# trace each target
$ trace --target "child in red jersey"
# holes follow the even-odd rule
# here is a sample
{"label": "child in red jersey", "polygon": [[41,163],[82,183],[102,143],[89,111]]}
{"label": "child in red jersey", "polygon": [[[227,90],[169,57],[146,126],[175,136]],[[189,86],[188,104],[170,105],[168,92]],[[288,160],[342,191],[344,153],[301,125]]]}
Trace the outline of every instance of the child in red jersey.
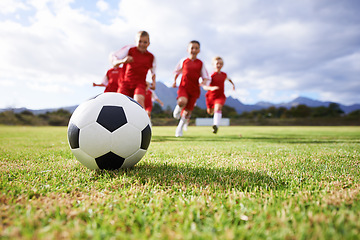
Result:
{"label": "child in red jersey", "polygon": [[155,68],[155,57],[147,49],[150,44],[150,40],[149,35],[146,31],[139,31],[136,37],[136,46],[126,46],[113,54],[116,59],[115,64],[118,65],[123,64],[124,72],[124,76],[118,88],[117,92],[121,93],[133,98],[143,107],[145,107],[146,83],[146,76],[149,70],[151,71],[152,75],[152,89],[155,90],[156,83]]}
{"label": "child in red jersey", "polygon": [[147,82],[147,85],[145,99],[145,110],[148,114],[148,115],[151,120],[151,114],[153,106],[153,101],[157,101],[163,108],[164,105],[162,101],[161,101],[152,89],[150,89],[151,85],[151,84]]}
{"label": "child in red jersey", "polygon": [[[206,90],[213,90],[217,87],[211,87],[207,86],[210,78],[206,69],[202,61],[196,57],[200,51],[200,43],[194,40],[189,43],[187,50],[189,54],[189,57],[182,59],[176,67],[175,72],[175,76],[173,85],[174,89],[176,86],[177,88],[176,81],[179,75],[182,74],[182,76],[178,91],[177,104],[174,110],[173,115],[175,119],[180,119],[179,123],[176,130],[175,135],[177,137],[181,137],[183,134],[183,129],[184,125],[190,117],[195,105],[196,101],[200,95],[200,85]],[[199,80],[200,76],[202,78],[202,82],[199,85]]]}
{"label": "child in red jersey", "polygon": [[104,77],[102,82],[100,84],[94,83],[93,84],[94,88],[96,86],[100,86],[105,87],[104,93],[105,92],[117,92],[118,87],[122,77],[123,77],[123,69],[118,65],[114,66],[112,59],[112,54],[110,54],[110,62],[113,67],[109,69]]}
{"label": "child in red jersey", "polygon": [[232,85],[235,91],[235,86],[231,79],[228,78],[226,73],[221,71],[224,63],[222,57],[215,57],[213,60],[213,64],[215,71],[211,76],[210,86],[216,86],[219,88],[212,91],[208,91],[205,96],[206,96],[207,113],[213,116],[213,133],[217,133],[218,129],[222,116],[222,108],[225,103],[226,99],[224,92],[224,84],[227,79]]}

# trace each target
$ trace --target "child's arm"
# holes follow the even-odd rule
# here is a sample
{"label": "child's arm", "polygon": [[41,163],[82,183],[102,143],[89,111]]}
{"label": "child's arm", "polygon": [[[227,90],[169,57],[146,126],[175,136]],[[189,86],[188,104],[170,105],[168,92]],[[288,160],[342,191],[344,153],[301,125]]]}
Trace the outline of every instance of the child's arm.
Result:
{"label": "child's arm", "polygon": [[207,70],[206,69],[204,63],[201,70],[201,75],[200,75],[203,80],[200,85],[201,86],[209,86],[210,82],[210,78],[211,79],[209,75]]}
{"label": "child's arm", "polygon": [[163,107],[164,106],[163,102],[159,99],[155,100]]}
{"label": "child's arm", "polygon": [[133,62],[133,57],[131,56],[127,56],[122,59],[118,59],[113,61],[114,67],[116,67],[120,65],[120,64],[124,64]]}
{"label": "child's arm", "polygon": [[235,86],[232,80],[228,78],[226,79],[231,83],[233,87],[233,91],[235,91]]}
{"label": "child's arm", "polygon": [[156,66],[156,62],[154,57],[152,68],[151,67],[150,71],[152,75],[152,84],[150,85],[150,89],[155,90],[156,86],[156,72],[155,74]]}
{"label": "child's arm", "polygon": [[177,87],[176,82],[176,81],[178,77],[182,72],[183,62],[186,59],[181,59],[177,65],[174,72],[175,74],[174,81],[172,87],[175,88]]}
{"label": "child's arm", "polygon": [[105,86],[102,82],[101,84],[93,83],[93,87],[99,86],[100,87],[105,87]]}
{"label": "child's arm", "polygon": [[216,86],[210,86],[209,83],[210,85],[210,80],[206,78],[200,83],[200,85],[204,90],[209,91],[213,91],[218,89],[220,87]]}
{"label": "child's arm", "polygon": [[107,73],[104,77],[102,83],[98,84],[97,83],[93,83],[93,87],[97,86],[106,87],[108,84],[109,78],[108,80],[107,74],[108,76],[108,71]]}
{"label": "child's arm", "polygon": [[128,56],[129,49],[134,46],[130,45],[127,45],[129,46],[126,46],[117,51],[118,52],[113,53],[113,61],[112,61],[114,66],[119,66],[121,64],[129,63],[133,62],[133,58],[132,56]]}
{"label": "child's arm", "polygon": [[209,91],[213,91],[218,89],[220,87],[216,86],[209,86],[210,82],[210,77],[204,65],[203,66],[201,70],[201,76],[203,80],[200,84],[200,85],[204,90]]}
{"label": "child's arm", "polygon": [[175,74],[174,81],[172,87],[175,88],[177,87],[176,81],[179,75],[180,74]]}
{"label": "child's arm", "polygon": [[157,101],[163,108],[164,104],[163,103],[158,97],[154,91],[152,91],[152,101]]}
{"label": "child's arm", "polygon": [[213,91],[219,89],[219,87],[217,86],[212,86],[202,85],[202,88],[207,91]]}

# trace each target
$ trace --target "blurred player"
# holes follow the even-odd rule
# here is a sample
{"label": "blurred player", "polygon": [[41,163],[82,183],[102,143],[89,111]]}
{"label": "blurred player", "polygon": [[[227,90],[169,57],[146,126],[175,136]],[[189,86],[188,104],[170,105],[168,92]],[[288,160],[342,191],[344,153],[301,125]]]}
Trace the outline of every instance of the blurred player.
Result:
{"label": "blurred player", "polygon": [[226,73],[222,72],[221,70],[224,64],[222,57],[215,57],[212,62],[215,72],[211,75],[211,79],[210,86],[217,86],[218,89],[206,92],[206,97],[207,113],[213,116],[213,133],[217,133],[222,116],[222,108],[225,103],[226,99],[224,92],[224,84],[227,79],[232,85],[235,91],[235,86],[231,79],[228,78]]}
{"label": "blurred player", "polygon": [[155,66],[155,59],[154,55],[147,50],[147,49],[150,44],[150,39],[149,34],[145,31],[140,31],[136,36],[136,46],[131,46],[133,45],[126,46],[114,53],[114,57],[117,59],[113,62],[117,65],[123,64],[124,72],[124,76],[118,89],[117,92],[124,94],[135,99],[141,106],[145,107],[146,83],[146,75],[150,69],[152,76],[152,89],[155,90],[156,83]]}
{"label": "blurred player", "polygon": [[148,114],[148,115],[151,120],[151,114],[153,106],[153,102],[155,101],[159,103],[162,107],[164,106],[163,102],[162,102],[151,88],[151,84],[147,82],[147,85],[145,99],[145,109]]}
{"label": "blurred player", "polygon": [[[173,85],[174,89],[176,86],[177,88],[176,81],[179,75],[182,74],[181,81],[179,85],[177,100],[177,105],[173,112],[173,117],[180,120],[178,125],[176,129],[175,136],[180,138],[183,134],[183,128],[186,123],[190,117],[195,105],[196,101],[200,95],[200,85],[206,90],[211,90],[214,88],[209,88],[207,85],[210,79],[207,71],[203,63],[197,56],[200,52],[200,44],[197,40],[192,40],[188,45],[187,49],[189,56],[181,60],[176,67],[175,72],[175,76]],[[199,80],[200,76],[202,78],[202,82],[199,85]]]}
{"label": "blurred player", "polygon": [[100,86],[105,87],[105,88],[104,92],[117,92],[117,91],[119,84],[119,83],[123,77],[123,68],[122,68],[118,65],[114,66],[112,56],[112,54],[110,54],[110,62],[113,67],[109,69],[104,77],[102,82],[100,84],[94,83],[93,84],[94,88],[96,86]]}

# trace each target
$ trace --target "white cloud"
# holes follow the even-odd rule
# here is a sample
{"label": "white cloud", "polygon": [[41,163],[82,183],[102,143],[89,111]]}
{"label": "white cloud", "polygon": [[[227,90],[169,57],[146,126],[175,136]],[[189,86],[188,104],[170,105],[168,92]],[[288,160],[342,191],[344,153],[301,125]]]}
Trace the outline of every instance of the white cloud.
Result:
{"label": "white cloud", "polygon": [[98,9],[102,12],[103,12],[109,9],[109,6],[107,2],[103,0],[100,0],[96,2],[96,5]]}
{"label": "white cloud", "polygon": [[[282,0],[268,2],[225,0],[219,4],[216,0],[178,2],[162,0],[121,0],[116,4],[112,1],[99,0],[95,2],[74,0],[59,1],[47,0],[12,1],[4,0],[0,2],[0,47],[0,81],[1,86],[14,82],[25,87],[27,82],[36,87],[38,92],[50,91],[68,93],[68,89],[81,87],[85,89],[81,96],[93,94],[95,89],[88,88],[92,82],[101,80],[109,66],[107,54],[129,43],[133,43],[136,32],[140,30],[146,30],[150,33],[151,43],[149,49],[157,59],[157,79],[168,84],[173,80],[173,69],[179,60],[187,55],[186,46],[191,39],[201,40],[201,52],[199,56],[211,72],[211,58],[216,55],[221,55],[225,61],[224,70],[237,85],[236,93],[226,93],[238,98],[246,104],[264,100],[290,100],[294,96],[316,91],[321,100],[336,100],[343,103],[360,102],[358,78],[360,74],[360,51],[358,39],[360,39],[360,19],[356,10],[359,4],[350,1],[342,4],[332,0],[326,3],[309,1],[290,2]],[[70,97],[74,102],[80,100],[76,96]]]}
{"label": "white cloud", "polygon": [[0,2],[0,14],[10,14],[14,13],[19,10],[25,10],[29,8],[20,0],[3,0],[1,1]]}
{"label": "white cloud", "polygon": [[15,86],[15,83],[9,80],[6,80],[4,79],[0,81],[0,86],[5,87],[11,86]]}

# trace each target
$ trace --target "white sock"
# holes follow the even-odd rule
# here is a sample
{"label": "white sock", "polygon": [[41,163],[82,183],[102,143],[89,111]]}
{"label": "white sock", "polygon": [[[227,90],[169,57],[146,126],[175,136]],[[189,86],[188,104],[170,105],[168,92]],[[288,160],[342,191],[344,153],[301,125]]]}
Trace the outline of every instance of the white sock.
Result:
{"label": "white sock", "polygon": [[188,120],[182,117],[181,118],[179,122],[178,126],[181,130],[183,128],[187,121]]}
{"label": "white sock", "polygon": [[213,125],[219,126],[222,116],[222,112],[220,111],[218,111],[214,113],[213,120]]}
{"label": "white sock", "polygon": [[177,119],[179,119],[181,116],[182,107],[181,109],[179,105],[176,105],[176,106],[173,112],[173,117]]}
{"label": "white sock", "polygon": [[182,117],[181,118],[177,127],[176,130],[175,136],[178,137],[182,136],[183,134],[183,128],[187,120],[188,119],[186,119]]}

